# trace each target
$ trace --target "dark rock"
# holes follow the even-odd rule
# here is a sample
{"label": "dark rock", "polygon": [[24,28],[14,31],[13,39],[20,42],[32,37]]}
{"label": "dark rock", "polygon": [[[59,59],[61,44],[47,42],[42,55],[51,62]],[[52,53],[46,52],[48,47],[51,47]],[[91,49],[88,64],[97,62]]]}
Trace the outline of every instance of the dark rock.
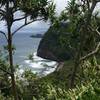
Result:
{"label": "dark rock", "polygon": [[[49,28],[49,29],[45,34],[43,37],[43,38],[40,42],[37,52],[37,55],[43,58],[59,62],[64,61],[70,59],[72,55],[71,56],[71,52],[67,44],[61,42],[62,41],[61,38],[68,39],[66,38],[70,35],[65,31],[67,31],[67,27],[68,25],[66,24],[62,24],[58,27],[53,27],[53,26]],[[63,45],[65,44],[65,46]]]}

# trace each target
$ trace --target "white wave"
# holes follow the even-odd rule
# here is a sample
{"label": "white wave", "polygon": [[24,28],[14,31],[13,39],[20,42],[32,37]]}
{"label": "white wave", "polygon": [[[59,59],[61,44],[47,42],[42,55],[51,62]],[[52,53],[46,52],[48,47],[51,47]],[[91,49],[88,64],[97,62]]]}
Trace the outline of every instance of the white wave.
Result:
{"label": "white wave", "polygon": [[25,71],[22,69],[20,69],[19,72],[21,74]]}
{"label": "white wave", "polygon": [[40,61],[45,59],[42,58],[37,56],[37,55],[36,51],[34,54],[33,52],[33,57],[34,61]]}
{"label": "white wave", "polygon": [[44,76],[45,75],[49,74],[55,71],[55,68],[50,68],[50,69],[44,72]]}
{"label": "white wave", "polygon": [[34,63],[31,63],[28,65],[33,67],[31,68],[43,69],[44,68],[41,64],[40,62],[36,63],[32,62]]}
{"label": "white wave", "polygon": [[25,60],[24,62],[28,64],[31,63],[31,60]]}
{"label": "white wave", "polygon": [[49,74],[54,71],[57,66],[57,62],[48,60],[42,58],[37,56],[36,51],[33,55],[33,57],[34,61],[29,60],[25,60],[24,63],[30,67],[28,68],[31,68],[33,73],[38,73],[41,77],[41,75],[45,75]]}

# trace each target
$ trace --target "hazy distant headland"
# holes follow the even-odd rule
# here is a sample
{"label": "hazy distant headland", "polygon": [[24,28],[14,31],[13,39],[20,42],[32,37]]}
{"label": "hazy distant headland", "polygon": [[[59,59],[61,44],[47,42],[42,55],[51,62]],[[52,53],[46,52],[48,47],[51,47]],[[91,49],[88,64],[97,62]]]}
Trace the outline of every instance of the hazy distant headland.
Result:
{"label": "hazy distant headland", "polygon": [[29,37],[33,38],[42,38],[43,36],[43,34],[34,34]]}

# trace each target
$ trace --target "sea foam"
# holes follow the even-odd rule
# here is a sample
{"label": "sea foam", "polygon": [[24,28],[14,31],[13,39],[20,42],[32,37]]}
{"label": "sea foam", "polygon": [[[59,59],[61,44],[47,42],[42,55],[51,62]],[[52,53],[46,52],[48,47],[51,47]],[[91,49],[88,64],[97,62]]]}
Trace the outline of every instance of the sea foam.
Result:
{"label": "sea foam", "polygon": [[[50,61],[51,60],[43,59],[43,58],[37,56],[37,53],[36,52],[33,54],[33,61],[32,60],[26,60],[24,61],[25,65],[27,65],[29,69],[31,69],[31,70],[33,73],[37,73],[39,76],[44,76],[51,73],[54,72],[57,66],[57,62],[54,61]],[[21,72],[23,72],[21,71]],[[22,68],[22,67],[21,68]],[[21,69],[20,69],[21,70]]]}

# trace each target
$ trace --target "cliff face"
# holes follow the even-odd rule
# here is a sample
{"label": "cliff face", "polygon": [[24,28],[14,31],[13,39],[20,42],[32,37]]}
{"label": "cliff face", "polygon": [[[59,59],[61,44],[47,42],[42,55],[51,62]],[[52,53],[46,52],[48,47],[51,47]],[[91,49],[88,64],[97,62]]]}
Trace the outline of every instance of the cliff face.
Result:
{"label": "cliff face", "polygon": [[71,58],[71,51],[70,51],[68,46],[66,45],[68,44],[65,44],[67,38],[69,34],[65,31],[68,31],[66,30],[67,28],[67,24],[62,24],[58,27],[60,28],[50,27],[49,29],[45,34],[42,40],[41,40],[37,51],[37,55],[43,58],[51,60],[56,61],[58,62],[67,60]]}

